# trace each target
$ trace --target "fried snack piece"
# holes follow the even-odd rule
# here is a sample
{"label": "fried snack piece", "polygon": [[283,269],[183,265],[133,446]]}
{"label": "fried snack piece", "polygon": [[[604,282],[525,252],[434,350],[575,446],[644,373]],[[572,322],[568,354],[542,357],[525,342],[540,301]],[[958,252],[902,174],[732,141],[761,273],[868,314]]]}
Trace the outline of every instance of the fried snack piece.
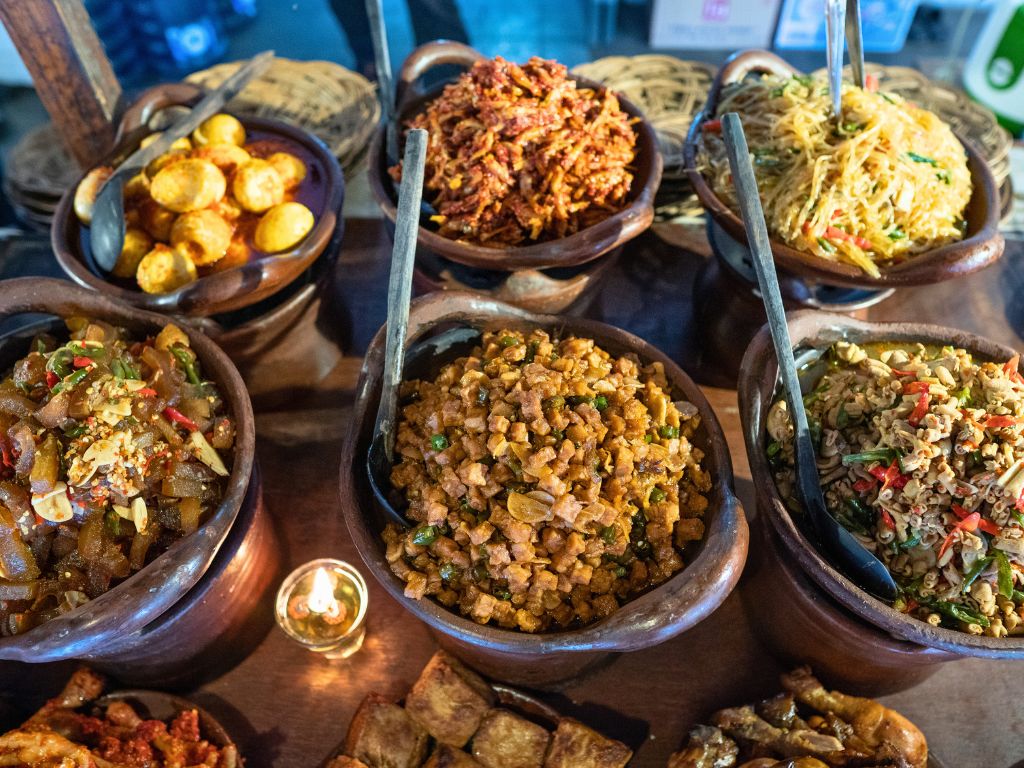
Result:
{"label": "fried snack piece", "polygon": [[252,159],[249,153],[242,147],[234,144],[224,143],[218,143],[200,147],[191,153],[192,157],[208,160],[218,167],[226,176],[230,176],[239,167]]}
{"label": "fried snack piece", "polygon": [[136,208],[139,218],[139,224],[154,240],[164,242],[168,241],[176,214],[168,209],[160,205],[149,197]]}
{"label": "fried snack piece", "polygon": [[[171,143],[169,150],[176,150],[187,151],[192,149],[192,144],[188,137],[182,136]],[[143,138],[140,143],[140,149],[149,146],[163,135],[163,132],[155,132]]]}
{"label": "fried snack piece", "polygon": [[284,200],[285,188],[280,176],[271,164],[265,160],[254,158],[237,169],[232,180],[232,194],[245,210],[261,214]]}
{"label": "fried snack piece", "polygon": [[845,748],[869,754],[878,760],[899,756],[912,768],[926,768],[928,755],[927,744],[922,732],[905,717],[872,699],[846,695],[836,691],[828,692],[806,667],[782,676],[783,687],[795,696],[798,701],[823,713],[838,716],[852,727],[853,734],[846,739]]}
{"label": "fried snack piece", "polygon": [[542,768],[550,739],[550,734],[545,728],[503,709],[492,709],[484,717],[479,729],[473,737],[472,752],[475,759],[486,768]]}
{"label": "fried snack piece", "polygon": [[174,163],[187,159],[189,156],[189,152],[183,149],[172,149],[165,153],[156,157],[148,164],[144,170],[145,175],[150,179],[153,179],[159,171]]}
{"label": "fried snack piece", "polygon": [[257,248],[267,253],[279,253],[293,248],[305,238],[313,228],[315,221],[313,214],[307,207],[297,202],[284,202],[270,208],[260,219],[255,230],[254,241]]}
{"label": "fried snack piece", "polygon": [[160,170],[152,179],[150,192],[154,200],[174,212],[181,213],[206,208],[222,198],[225,194],[227,182],[221,170],[208,160],[188,158],[168,165]]}
{"label": "fried snack piece", "polygon": [[94,203],[103,185],[113,173],[113,168],[109,166],[100,166],[89,171],[79,184],[74,194],[73,205],[74,210],[81,223],[87,226],[91,224],[93,208]]}
{"label": "fried snack piece", "polygon": [[301,159],[287,152],[274,152],[266,158],[268,163],[276,170],[282,181],[286,190],[290,191],[299,185],[305,178],[307,174],[307,168]]}
{"label": "fried snack piece", "polygon": [[371,694],[364,699],[352,720],[344,744],[344,752],[366,764],[370,768],[415,768],[421,765],[427,754],[428,734],[403,708],[376,694]]}
{"label": "fried snack piece", "polygon": [[482,764],[465,752],[445,744],[438,744],[428,761],[424,764],[423,768],[479,768]]}
{"label": "fried snack piece", "polygon": [[406,698],[406,708],[412,718],[425,728],[437,741],[461,748],[466,744],[478,729],[484,716],[493,704],[493,691],[483,679],[443,651],[438,651],[430,660]]}
{"label": "fried snack piece", "polygon": [[172,246],[189,256],[196,266],[204,266],[215,263],[224,256],[231,242],[233,227],[213,210],[204,209],[183,214],[176,219],[172,227],[170,241]]}
{"label": "fried snack piece", "polygon": [[118,768],[113,764],[92,755],[88,749],[73,742],[55,732],[46,730],[40,731],[14,730],[0,737],[0,766],[43,768]]}
{"label": "fried snack piece", "polygon": [[624,768],[632,756],[632,751],[623,743],[606,737],[572,718],[560,718],[552,739],[544,764],[544,768]]}
{"label": "fried snack piece", "polygon": [[341,755],[332,759],[324,768],[369,768],[366,764],[359,760],[345,755]]}
{"label": "fried snack piece", "polygon": [[140,204],[149,197],[149,193],[150,181],[144,172],[139,172],[126,182],[124,188],[124,195],[125,205]]}
{"label": "fried snack piece", "polygon": [[690,732],[687,747],[670,757],[667,768],[730,768],[735,765],[739,754],[738,746],[733,740],[725,736],[720,729],[704,725],[698,725]]}
{"label": "fried snack piece", "polygon": [[222,143],[234,144],[240,146],[245,143],[246,135],[244,127],[237,118],[225,113],[217,113],[206,119],[193,131],[192,140],[196,145],[201,147],[206,145]]}
{"label": "fried snack piece", "polygon": [[160,242],[140,260],[136,273],[136,279],[140,287],[147,293],[166,293],[172,291],[197,279],[197,273],[195,265],[189,257],[177,249],[169,247]]}
{"label": "fried snack piece", "polygon": [[114,276],[122,278],[130,278],[135,275],[139,264],[142,259],[153,247],[153,240],[145,230],[137,227],[128,227],[125,232],[124,241],[121,252],[112,270]]}

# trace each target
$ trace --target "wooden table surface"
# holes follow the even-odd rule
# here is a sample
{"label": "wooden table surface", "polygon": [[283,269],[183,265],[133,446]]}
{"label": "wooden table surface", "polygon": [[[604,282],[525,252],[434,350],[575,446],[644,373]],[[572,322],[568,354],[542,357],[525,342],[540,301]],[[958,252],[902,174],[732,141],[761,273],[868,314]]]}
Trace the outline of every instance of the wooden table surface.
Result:
{"label": "wooden table surface", "polygon": [[[362,565],[337,510],[337,472],[341,437],[346,428],[364,348],[383,320],[390,246],[378,220],[349,220],[333,285],[322,312],[323,327],[341,343],[341,359],[314,352],[319,361],[338,359],[322,381],[274,387],[275,381],[293,382],[295,373],[267,366],[246,372],[251,387],[261,393],[257,402],[258,457],[264,477],[265,503],[274,518],[288,568],[324,555]],[[367,638],[363,650],[346,661],[329,661],[299,648],[274,626],[242,662],[192,691],[191,698],[217,715],[236,737],[250,767],[306,768],[318,765],[342,740],[351,716],[367,692],[403,696],[436,647],[429,632],[371,580]],[[615,657],[584,678],[538,695],[565,714],[576,716],[635,747],[637,768],[663,767],[669,754],[679,748],[689,728],[714,710],[777,692],[780,666],[761,645],[743,610],[740,594],[734,593],[714,615],[687,633],[655,648]],[[945,664],[925,684],[885,699],[922,727],[935,751],[950,768],[1006,768],[1024,755],[1024,663],[964,660]],[[692,282],[707,253],[702,237],[682,232],[689,249],[669,247],[650,233],[629,246],[587,314],[625,328],[660,346],[699,381],[708,380],[701,369],[700,330],[690,310]],[[956,325],[1024,349],[1024,275],[1021,244],[1016,243],[998,266],[960,281],[903,292],[869,313],[871,319],[910,319]],[[740,430],[735,391],[708,386],[705,390],[724,428],[733,457],[738,493],[750,515],[754,512],[752,486]],[[22,673],[24,687],[41,678],[38,668],[26,667]]]}

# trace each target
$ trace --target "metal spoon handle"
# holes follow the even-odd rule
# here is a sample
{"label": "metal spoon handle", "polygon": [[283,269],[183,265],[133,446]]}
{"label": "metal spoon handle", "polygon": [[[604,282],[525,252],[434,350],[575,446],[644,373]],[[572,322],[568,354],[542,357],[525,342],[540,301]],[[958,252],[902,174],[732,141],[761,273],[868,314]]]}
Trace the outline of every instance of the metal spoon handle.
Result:
{"label": "metal spoon handle", "polygon": [[865,75],[864,56],[860,4],[860,0],[846,0],[846,18],[845,23],[846,43],[849,54],[854,84],[861,88],[865,87]]}
{"label": "metal spoon handle", "polygon": [[839,119],[841,115],[841,97],[843,54],[844,24],[846,13],[846,7],[845,0],[826,0],[826,36],[827,60],[830,92],[832,100],[832,113],[835,118]]}
{"label": "metal spoon handle", "polygon": [[365,0],[370,26],[375,59],[376,75],[385,124],[385,148],[389,165],[398,159],[398,142],[395,108],[395,93],[386,28],[383,15],[382,0]]}
{"label": "metal spoon handle", "polygon": [[[385,357],[381,398],[376,428],[378,432],[390,433],[395,422],[397,412],[398,390],[402,377],[412,284],[427,143],[427,131],[420,129],[411,130],[407,138],[403,163],[388,293],[388,313],[386,331]],[[389,440],[384,447],[388,463],[393,459],[393,442]]]}
{"label": "metal spoon handle", "polygon": [[745,136],[739,114],[729,113],[722,118],[722,128],[742,218],[751,252],[772,338],[778,354],[780,373],[796,434],[797,461],[805,466],[816,466],[795,360],[792,354],[784,354],[783,350],[792,350],[792,344],[762,207]]}

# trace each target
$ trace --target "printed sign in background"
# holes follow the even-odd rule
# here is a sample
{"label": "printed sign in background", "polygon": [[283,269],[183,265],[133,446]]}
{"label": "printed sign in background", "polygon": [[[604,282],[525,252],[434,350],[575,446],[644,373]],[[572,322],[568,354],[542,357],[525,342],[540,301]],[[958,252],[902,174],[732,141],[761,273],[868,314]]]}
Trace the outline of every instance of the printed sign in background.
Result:
{"label": "printed sign in background", "polygon": [[651,47],[699,50],[722,50],[752,47],[769,47],[781,0],[655,0],[652,11],[650,41]]}

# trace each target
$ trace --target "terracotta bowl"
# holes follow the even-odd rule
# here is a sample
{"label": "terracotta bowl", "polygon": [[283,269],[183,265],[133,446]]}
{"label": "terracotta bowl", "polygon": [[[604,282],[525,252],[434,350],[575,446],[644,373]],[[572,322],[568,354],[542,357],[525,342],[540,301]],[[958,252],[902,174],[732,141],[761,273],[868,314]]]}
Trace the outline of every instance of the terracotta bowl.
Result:
{"label": "terracotta bowl", "polygon": [[[704,539],[686,559],[688,565],[668,581],[629,602],[607,618],[580,629],[534,634],[480,625],[428,599],[414,600],[404,597],[404,582],[393,574],[386,561],[381,533],[386,521],[375,501],[366,470],[367,449],[374,432],[383,365],[384,329],[377,333],[367,352],[357,392],[350,431],[344,443],[340,479],[342,509],[352,538],[366,565],[391,596],[434,631],[440,644],[492,678],[517,684],[542,685],[572,677],[609,652],[638,650],[663,642],[702,621],[721,604],[737,582],[746,556],[749,533],[740,503],[734,495],[732,468],[723,432],[709,404],[695,383],[669,357],[635,336],[597,321],[535,314],[467,293],[433,294],[413,302],[408,337],[410,344],[446,327],[463,326],[474,328],[541,328],[591,337],[612,354],[634,352],[643,361],[662,361],[675,395],[697,405],[703,422],[695,441],[705,452],[704,465],[713,478]],[[434,375],[439,367],[465,351],[451,348],[433,356],[413,349],[404,375],[408,378]]]}
{"label": "terracotta bowl", "polygon": [[[256,259],[242,266],[204,276],[174,291],[163,294],[148,294],[135,287],[126,287],[108,280],[94,263],[88,249],[88,228],[81,225],[73,210],[73,196],[80,179],[66,191],[57,210],[51,231],[51,243],[59,263],[69,277],[79,284],[143,309],[188,316],[208,316],[249,307],[285,288],[310,267],[329,245],[342,225],[341,211],[344,193],[344,182],[336,159],[319,139],[300,129],[276,120],[242,116],[241,120],[249,136],[255,139],[278,139],[286,141],[306,163],[308,168],[309,197],[306,201],[317,220],[308,236],[292,250]],[[119,127],[115,150],[100,164],[115,164],[132,153],[151,130],[147,127],[155,114],[164,108],[194,105],[205,93],[196,85],[178,83],[157,86],[145,92],[125,114]]]}
{"label": "terracotta bowl", "polygon": [[[653,220],[653,202],[661,177],[663,164],[654,130],[636,107],[619,94],[621,108],[636,120],[637,145],[633,180],[626,208],[602,221],[564,238],[528,245],[496,248],[455,241],[442,236],[427,226],[420,226],[417,240],[419,249],[469,266],[509,271],[527,268],[569,267],[591,261],[622,245],[648,228]],[[468,69],[484,56],[468,46],[448,41],[435,41],[421,46],[412,52],[403,65],[397,86],[398,122],[402,126],[441,93],[442,85],[423,93],[416,89],[416,83],[423,75],[439,65],[450,64]],[[375,134],[369,157],[369,178],[371,190],[392,231],[397,213],[397,191],[387,170],[389,164],[385,150],[385,128],[383,124]],[[602,88],[598,83],[573,75],[573,79],[583,87]]]}
{"label": "terracotta bowl", "polygon": [[[874,278],[853,265],[828,261],[772,239],[771,245],[777,266],[795,277],[836,285],[869,288],[886,288],[935,283],[971,273],[990,265],[1002,255],[1005,241],[998,231],[1000,212],[1000,200],[995,180],[984,158],[971,142],[957,135],[965,149],[974,191],[965,212],[967,230],[964,239],[927,251],[894,266],[882,268],[880,277]],[[763,50],[748,50],[733,55],[720,70],[713,83],[704,108],[691,125],[684,152],[687,175],[707,213],[732,237],[742,243],[747,243],[743,222],[714,192],[696,165],[703,122],[716,111],[724,86],[740,81],[750,75],[773,74],[788,77],[799,72],[778,56]]]}
{"label": "terracotta bowl", "polygon": [[961,658],[957,654],[901,640],[862,620],[844,608],[810,580],[790,558],[775,531],[762,515],[757,515],[751,522],[753,544],[739,591],[746,611],[753,621],[758,638],[769,647],[773,654],[790,667],[808,665],[830,686],[855,695],[877,696],[911,688],[934,674],[942,662]]}
{"label": "terracotta bowl", "polygon": [[[217,383],[238,428],[234,461],[222,502],[197,532],[178,541],[150,564],[108,592],[78,608],[18,636],[0,638],[0,659],[30,662],[44,662],[89,656],[113,646],[118,640],[139,631],[161,616],[193,588],[210,566],[233,525],[245,500],[253,468],[255,435],[252,410],[245,386],[232,363],[214,343],[187,325],[181,325],[206,372]],[[29,313],[61,318],[73,315],[96,317],[141,334],[154,334],[168,322],[163,316],[123,304],[103,294],[50,278],[19,278],[0,282],[0,318],[6,319]],[[0,339],[0,370],[8,370],[12,363],[24,355],[34,329],[11,332]]]}
{"label": "terracotta bowl", "polygon": [[[1024,637],[995,638],[975,636],[947,628],[935,627],[900,612],[864,592],[841,573],[816,549],[806,534],[801,521],[794,519],[778,494],[765,452],[765,420],[775,396],[778,365],[768,331],[765,327],[753,340],[743,360],[739,382],[739,406],[748,457],[756,489],[759,513],[767,518],[778,535],[785,552],[813,582],[842,607],[866,622],[901,640],[958,655],[994,658],[1024,658]],[[839,315],[801,311],[789,315],[789,330],[795,350],[826,349],[835,341],[842,339],[858,343],[878,341],[919,341],[923,343],[950,344],[965,348],[978,358],[1005,361],[1017,353],[1007,347],[963,331],[934,325],[907,323],[870,323]]]}

